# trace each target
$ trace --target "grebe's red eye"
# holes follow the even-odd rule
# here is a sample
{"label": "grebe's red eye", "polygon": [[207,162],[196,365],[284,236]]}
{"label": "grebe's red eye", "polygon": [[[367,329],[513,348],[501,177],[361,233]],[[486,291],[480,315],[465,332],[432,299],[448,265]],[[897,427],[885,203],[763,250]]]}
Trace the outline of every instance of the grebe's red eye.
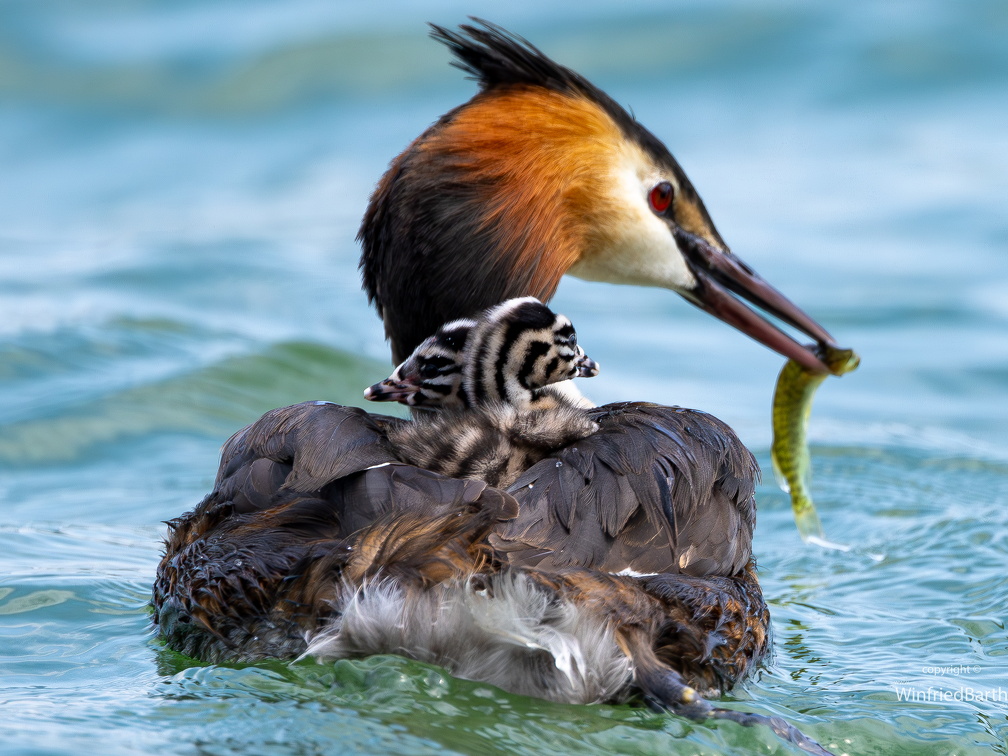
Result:
{"label": "grebe's red eye", "polygon": [[662,181],[655,185],[651,190],[649,194],[649,201],[651,209],[658,214],[662,214],[670,207],[674,194],[672,185],[666,181]]}

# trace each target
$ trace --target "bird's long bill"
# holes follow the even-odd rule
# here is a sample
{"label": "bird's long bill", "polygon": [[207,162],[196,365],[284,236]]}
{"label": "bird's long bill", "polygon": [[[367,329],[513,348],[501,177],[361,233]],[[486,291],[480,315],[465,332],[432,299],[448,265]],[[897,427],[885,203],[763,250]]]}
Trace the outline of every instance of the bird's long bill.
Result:
{"label": "bird's long bill", "polygon": [[736,298],[735,294],[814,339],[817,345],[836,343],[829,333],[737,257],[718,249],[705,240],[677,227],[673,231],[678,247],[682,251],[697,282],[696,289],[683,295],[687,300],[782,355],[817,373],[831,372],[815,353],[814,346],[803,346]]}

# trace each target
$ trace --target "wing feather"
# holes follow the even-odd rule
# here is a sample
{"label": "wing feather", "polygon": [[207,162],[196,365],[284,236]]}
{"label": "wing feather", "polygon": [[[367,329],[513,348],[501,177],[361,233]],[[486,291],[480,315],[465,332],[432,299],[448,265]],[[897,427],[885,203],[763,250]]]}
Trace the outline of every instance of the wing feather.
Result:
{"label": "wing feather", "polygon": [[531,466],[508,490],[519,501],[519,517],[501,524],[491,541],[515,564],[550,569],[585,567],[613,572],[682,573],[693,575],[735,575],[748,563],[755,520],[754,492],[759,473],[755,459],[727,426],[706,413],[642,403],[623,403],[592,409],[592,418],[601,426],[599,432]]}

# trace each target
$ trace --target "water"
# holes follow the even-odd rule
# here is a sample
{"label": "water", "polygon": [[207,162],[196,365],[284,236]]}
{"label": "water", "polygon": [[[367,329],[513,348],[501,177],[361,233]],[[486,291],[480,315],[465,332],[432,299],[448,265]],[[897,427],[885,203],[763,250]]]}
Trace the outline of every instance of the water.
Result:
{"label": "water", "polygon": [[[410,4],[148,2],[13,0],[0,6],[0,715],[0,753],[11,754],[447,753],[792,753],[766,730],[686,722],[637,708],[560,706],[514,696],[393,657],[325,665],[200,666],[167,650],[149,635],[147,603],[166,520],[192,507],[211,486],[221,441],[270,407],[317,397],[352,403],[388,366],[381,328],[359,291],[354,236],[368,193],[390,158],[439,114],[468,97],[473,89],[424,35],[423,21],[456,24],[468,13],[483,14],[525,35],[608,90],[669,144],[690,175],[731,247],[863,357],[861,370],[822,387],[813,414],[814,491],[828,537],[855,545],[847,554],[801,545],[784,495],[769,480],[761,486],[755,547],[776,633],[774,662],[729,697],[752,710],[782,715],[839,752],[889,754],[1005,753],[1008,736],[1008,577],[1008,215],[1008,6],[999,0],[832,4],[719,2],[581,3],[573,15],[532,2]],[[667,293],[570,281],[555,299],[604,370],[586,387],[598,402],[636,398],[703,408],[733,424],[769,473],[769,398],[781,359]],[[969,700],[1001,689],[1002,700]]]}

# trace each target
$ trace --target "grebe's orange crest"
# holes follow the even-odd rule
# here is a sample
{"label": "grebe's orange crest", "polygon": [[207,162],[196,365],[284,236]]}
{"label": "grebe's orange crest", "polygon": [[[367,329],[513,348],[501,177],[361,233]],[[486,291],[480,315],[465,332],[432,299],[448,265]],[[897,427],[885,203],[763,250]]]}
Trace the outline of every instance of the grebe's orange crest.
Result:
{"label": "grebe's orange crest", "polygon": [[820,344],[833,343],[825,330],[729,252],[689,180],[665,145],[611,98],[576,73],[552,61],[526,41],[486,22],[478,21],[455,32],[434,25],[432,36],[452,49],[456,65],[474,76],[481,89],[470,101],[444,115],[394,160],[372,196],[360,230],[364,287],[383,318],[398,363],[443,322],[473,314],[506,299],[530,295],[548,302],[565,272],[590,280],[667,288],[814,372],[829,370],[811,350],[745,306],[738,296],[811,336]]}
{"label": "grebe's orange crest", "polygon": [[[693,281],[665,224],[647,205],[648,192],[657,179],[673,184],[675,208],[690,232],[724,246],[693,187],[664,145],[603,92],[576,73],[550,60],[526,41],[486,22],[477,26],[463,26],[460,34],[434,25],[432,36],[452,49],[458,66],[477,77],[481,91],[465,104],[445,115],[395,159],[373,196],[360,230],[365,287],[386,321],[406,322],[444,322],[460,312],[471,313],[513,296],[529,294],[548,301],[565,272],[587,278],[690,287]],[[425,298],[407,318],[398,312],[418,286],[428,290],[451,289],[460,306],[452,314],[436,310],[437,296]],[[410,333],[393,345],[394,357],[401,360],[430,331]]]}

